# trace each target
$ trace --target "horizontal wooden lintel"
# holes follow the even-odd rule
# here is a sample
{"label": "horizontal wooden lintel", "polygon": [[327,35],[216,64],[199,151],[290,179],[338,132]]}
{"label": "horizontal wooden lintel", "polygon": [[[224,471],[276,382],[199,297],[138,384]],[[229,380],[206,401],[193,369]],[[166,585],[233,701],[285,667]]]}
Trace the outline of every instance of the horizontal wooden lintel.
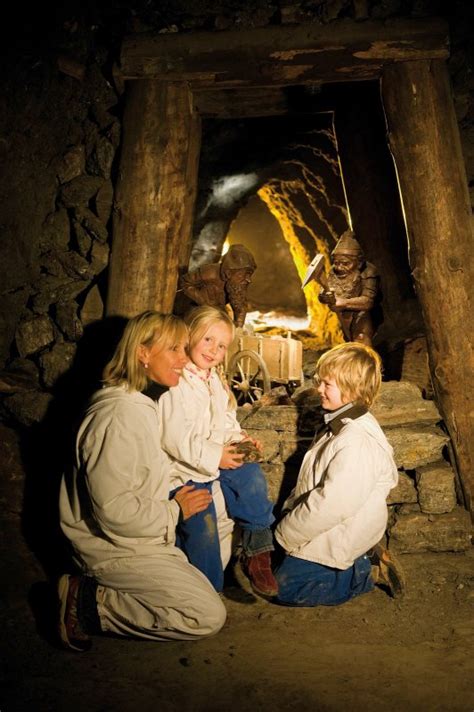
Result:
{"label": "horizontal wooden lintel", "polygon": [[365,80],[379,77],[385,65],[400,61],[442,59],[449,57],[449,38],[447,22],[439,18],[407,19],[398,18],[385,21],[363,21],[343,20],[324,25],[314,23],[305,25],[279,26],[234,31],[159,34],[146,33],[127,37],[123,42],[121,54],[121,70],[125,79],[156,78],[165,81],[187,81],[193,89],[226,89],[253,86],[286,86],[309,83]]}

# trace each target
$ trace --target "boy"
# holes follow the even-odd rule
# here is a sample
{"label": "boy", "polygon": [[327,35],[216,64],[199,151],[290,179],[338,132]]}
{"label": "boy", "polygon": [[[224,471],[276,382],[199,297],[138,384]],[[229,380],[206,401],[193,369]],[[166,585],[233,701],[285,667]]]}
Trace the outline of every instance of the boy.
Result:
{"label": "boy", "polygon": [[324,424],[317,432],[312,444],[303,461],[295,488],[284,506],[285,515],[278,525],[274,536],[287,554],[276,572],[279,589],[277,601],[282,604],[299,606],[336,605],[373,589],[375,584],[387,586],[393,596],[402,593],[404,583],[399,566],[378,543],[384,534],[387,522],[386,496],[397,483],[398,475],[391,448],[377,421],[368,411],[379,390],[381,382],[381,359],[373,349],[361,343],[349,342],[338,346],[325,353],[317,362],[316,377],[322,406],[325,411]]}

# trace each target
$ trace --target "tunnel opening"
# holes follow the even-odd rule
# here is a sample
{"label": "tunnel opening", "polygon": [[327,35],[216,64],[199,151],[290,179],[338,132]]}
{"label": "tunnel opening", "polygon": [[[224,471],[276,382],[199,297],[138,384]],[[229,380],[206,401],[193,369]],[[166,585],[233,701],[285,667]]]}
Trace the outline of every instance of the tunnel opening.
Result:
{"label": "tunnel opening", "polygon": [[353,229],[367,259],[376,265],[379,274],[383,316],[377,336],[376,346],[384,353],[394,351],[401,342],[423,336],[423,325],[410,274],[407,239],[394,167],[387,144],[385,123],[378,82],[353,82],[348,83],[280,88],[273,108],[263,101],[266,116],[259,116],[258,97],[254,96],[253,116],[247,91],[244,116],[224,119],[204,113],[203,131],[193,245],[189,268],[218,261],[226,244],[244,243],[254,255],[258,266],[248,291],[249,303],[247,323],[260,330],[294,330],[308,348],[324,349],[341,342],[343,337],[337,317],[327,306],[319,302],[319,285],[313,281],[303,291],[301,284],[309,264],[317,252],[323,253],[326,272],[331,268],[330,255],[340,235],[349,228]]}

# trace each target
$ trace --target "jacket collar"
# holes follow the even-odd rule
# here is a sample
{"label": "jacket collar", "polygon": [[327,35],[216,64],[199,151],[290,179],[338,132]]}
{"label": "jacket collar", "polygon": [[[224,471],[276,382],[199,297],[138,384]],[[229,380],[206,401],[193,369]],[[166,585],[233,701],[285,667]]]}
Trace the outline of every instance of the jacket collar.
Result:
{"label": "jacket collar", "polygon": [[344,426],[346,419],[354,420],[366,414],[368,411],[367,407],[357,404],[349,403],[334,411],[329,411],[324,414],[323,421],[317,429],[313,441],[313,445],[319,441],[327,432],[337,436]]}
{"label": "jacket collar", "polygon": [[327,428],[335,435],[339,434],[344,426],[344,420],[349,419],[354,420],[366,414],[369,410],[363,405],[349,403],[335,411],[325,414],[324,418]]}

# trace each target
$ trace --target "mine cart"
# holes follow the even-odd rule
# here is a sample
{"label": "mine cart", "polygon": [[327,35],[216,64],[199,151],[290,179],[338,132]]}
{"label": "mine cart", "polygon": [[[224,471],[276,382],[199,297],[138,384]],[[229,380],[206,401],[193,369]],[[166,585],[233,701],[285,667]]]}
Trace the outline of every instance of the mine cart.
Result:
{"label": "mine cart", "polygon": [[288,336],[238,335],[229,348],[227,356],[227,380],[237,399],[238,404],[242,405],[246,402],[254,403],[275,384],[284,384],[290,389],[302,383],[302,343],[296,339],[292,339],[289,331]]}

